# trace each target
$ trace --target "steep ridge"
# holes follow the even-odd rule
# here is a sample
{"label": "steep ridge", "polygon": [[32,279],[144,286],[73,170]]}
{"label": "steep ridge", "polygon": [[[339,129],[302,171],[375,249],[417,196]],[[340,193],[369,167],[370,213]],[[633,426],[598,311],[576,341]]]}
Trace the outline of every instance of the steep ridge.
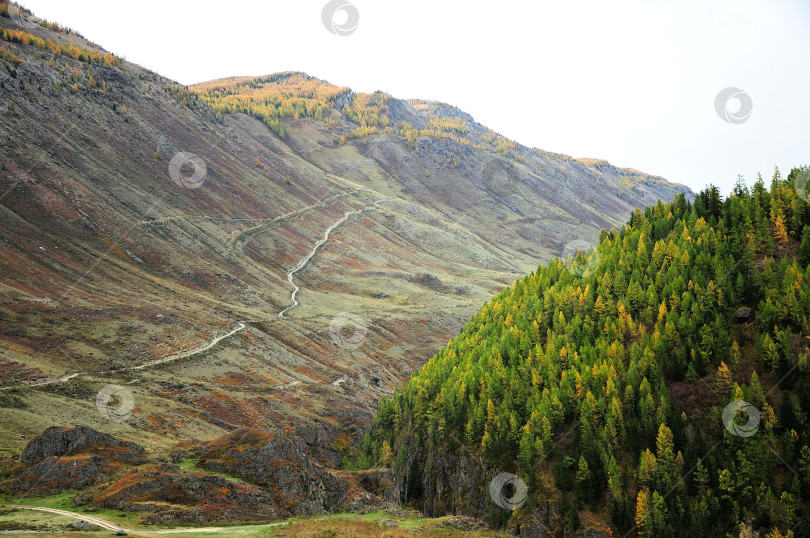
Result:
{"label": "steep ridge", "polygon": [[[336,467],[368,425],[377,400],[391,391],[461,328],[482,302],[548,257],[595,243],[599,229],[619,225],[633,209],[689,190],[651,176],[526,148],[496,135],[453,107],[438,103],[376,97],[344,90],[318,114],[280,115],[272,126],[247,110],[220,110],[209,91],[226,83],[217,81],[189,89],[112,55],[73,32],[30,18],[22,22],[3,9],[0,25],[0,269],[0,384],[11,389],[0,392],[0,453],[11,456],[48,426],[82,423],[130,439],[158,452],[186,439],[211,440],[239,427],[295,429],[316,462]],[[98,390],[111,383],[130,391],[135,406],[124,422],[96,410]],[[315,254],[295,272],[296,308],[278,316],[291,303],[288,275],[310,252]],[[269,84],[293,80],[329,87],[302,74],[278,74]],[[211,348],[183,357],[243,323],[246,327]],[[394,129],[370,132],[371,108]],[[359,319],[355,332],[341,330],[334,320]],[[315,252],[326,231],[348,213],[346,219]],[[58,383],[33,386],[77,372],[84,374]],[[376,211],[361,211],[384,198]]]}

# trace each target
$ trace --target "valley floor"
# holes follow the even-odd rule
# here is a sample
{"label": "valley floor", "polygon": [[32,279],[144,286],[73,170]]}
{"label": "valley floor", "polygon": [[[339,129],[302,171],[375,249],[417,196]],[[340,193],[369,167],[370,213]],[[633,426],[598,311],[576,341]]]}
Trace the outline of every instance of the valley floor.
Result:
{"label": "valley floor", "polygon": [[[418,535],[464,537],[483,536],[499,536],[492,531],[478,530],[478,522],[468,518],[448,516],[437,518],[424,518],[415,513],[404,511],[396,513],[381,511],[362,514],[345,513],[305,518],[296,518],[278,522],[247,525],[163,528],[152,526],[139,526],[136,515],[109,510],[87,513],[59,508],[64,502],[64,495],[50,497],[26,500],[31,504],[0,504],[0,534],[16,536],[47,534],[65,534],[76,537],[87,536],[109,536],[111,531],[123,530],[130,536],[148,537],[171,536],[181,536],[185,537],[219,535],[286,537],[297,536],[310,537],[356,537],[385,535],[392,538]],[[91,524],[95,528],[84,528],[80,522]]]}

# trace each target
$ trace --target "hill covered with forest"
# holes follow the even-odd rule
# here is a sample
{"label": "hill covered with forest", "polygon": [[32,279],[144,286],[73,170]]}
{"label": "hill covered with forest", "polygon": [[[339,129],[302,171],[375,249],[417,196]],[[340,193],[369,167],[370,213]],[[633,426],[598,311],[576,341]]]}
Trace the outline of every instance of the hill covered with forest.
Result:
{"label": "hill covered with forest", "polygon": [[[810,355],[810,210],[806,197],[807,168],[796,168],[784,179],[776,169],[769,189],[760,177],[750,190],[741,180],[726,199],[712,186],[690,203],[683,196],[634,212],[622,230],[603,231],[597,249],[566,260],[555,259],[498,294],[394,396],[381,402],[372,434],[366,438],[362,464],[392,464],[407,498],[428,514],[463,513],[521,530],[521,534],[562,536],[584,527],[624,536],[729,536],[756,531],[768,536],[810,536],[810,446],[808,374]],[[490,487],[501,471],[515,474],[504,493]]]}

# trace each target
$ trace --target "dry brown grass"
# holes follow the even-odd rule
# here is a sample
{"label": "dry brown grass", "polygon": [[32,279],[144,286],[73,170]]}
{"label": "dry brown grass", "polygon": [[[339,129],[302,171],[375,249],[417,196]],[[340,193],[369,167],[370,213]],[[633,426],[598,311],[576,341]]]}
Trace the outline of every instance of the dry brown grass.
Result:
{"label": "dry brown grass", "polygon": [[358,519],[331,518],[333,519],[319,520],[299,521],[273,531],[268,535],[275,537],[335,538],[350,537],[376,537],[399,538],[428,535],[433,536],[472,537],[493,536],[492,532],[465,532],[447,528],[436,528],[437,523],[441,520],[426,520],[424,527],[388,528],[375,522]]}

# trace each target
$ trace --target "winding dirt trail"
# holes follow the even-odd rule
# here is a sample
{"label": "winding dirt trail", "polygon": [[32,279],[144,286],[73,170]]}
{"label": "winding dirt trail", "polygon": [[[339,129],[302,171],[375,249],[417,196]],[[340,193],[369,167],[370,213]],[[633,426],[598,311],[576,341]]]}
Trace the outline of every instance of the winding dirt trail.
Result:
{"label": "winding dirt trail", "polygon": [[279,313],[279,318],[284,318],[285,313],[299,304],[296,299],[296,295],[300,289],[294,282],[294,274],[304,269],[317,252],[328,240],[332,232],[346,221],[350,217],[370,210],[377,209],[381,203],[387,201],[383,199],[374,202],[374,204],[355,211],[347,211],[342,218],[331,225],[325,232],[323,238],[316,242],[311,251],[295,265],[295,267],[287,272],[288,282],[292,285],[293,289],[291,293],[291,304]]}
{"label": "winding dirt trail", "polygon": [[189,357],[208,350],[215,346],[220,341],[231,336],[236,333],[246,328],[246,326],[243,322],[239,322],[238,326],[229,332],[213,339],[209,343],[185,352],[181,352],[137,366],[124,369],[125,371],[134,370],[140,370],[149,367]]}
{"label": "winding dirt trail", "polygon": [[3,505],[3,508],[8,508],[18,510],[32,510],[52,513],[69,517],[79,520],[110,530],[117,532],[120,530],[127,531],[121,527],[94,516],[53,508],[33,506],[23,505]]}
{"label": "winding dirt trail", "polygon": [[253,228],[249,228],[240,232],[239,237],[231,240],[231,244],[245,235],[251,235],[261,230],[262,226],[276,224],[290,218],[311,212],[313,210],[321,208],[338,199],[355,194],[359,189],[334,195],[327,198],[315,204],[275,217],[252,217],[238,218],[209,215],[174,215],[150,219],[146,219],[138,221],[139,226],[147,227],[165,224],[170,222],[200,220],[206,221],[239,222],[249,222],[266,223]]}
{"label": "winding dirt trail", "polygon": [[[67,517],[86,522],[117,533],[121,531],[128,534],[141,535],[169,535],[173,534],[210,533],[220,533],[227,532],[228,527],[193,527],[152,531],[139,531],[135,529],[127,529],[109,522],[103,519],[90,515],[53,508],[24,505],[11,505],[0,505],[0,508],[18,510],[30,510],[46,512]],[[262,527],[268,527],[283,526],[289,523],[285,521],[261,524]]]}
{"label": "winding dirt trail", "polygon": [[230,239],[228,245],[227,254],[233,252],[239,242],[244,240],[248,237],[265,231],[277,225],[290,220],[296,217],[304,215],[316,210],[324,208],[333,202],[345,197],[356,194],[357,190],[338,194],[329,197],[316,204],[299,209],[279,216],[259,225],[243,230]]}
{"label": "winding dirt trail", "polygon": [[45,386],[57,383],[63,383],[82,374],[80,373],[73,373],[71,374],[66,374],[61,376],[55,380],[15,386],[0,387],[0,391],[3,390],[9,390],[14,388],[31,387],[36,387]]}
{"label": "winding dirt trail", "polygon": [[222,340],[229,337],[246,328],[246,324],[240,321],[237,326],[226,334],[215,337],[209,342],[189,350],[175,353],[162,358],[139,365],[115,370],[109,370],[90,372],[77,372],[64,375],[54,380],[30,384],[26,384],[4,387],[0,387],[0,391],[20,388],[37,387],[63,383],[78,376],[89,375],[96,375],[108,373],[142,370],[149,367],[189,357],[201,353],[210,349]]}

